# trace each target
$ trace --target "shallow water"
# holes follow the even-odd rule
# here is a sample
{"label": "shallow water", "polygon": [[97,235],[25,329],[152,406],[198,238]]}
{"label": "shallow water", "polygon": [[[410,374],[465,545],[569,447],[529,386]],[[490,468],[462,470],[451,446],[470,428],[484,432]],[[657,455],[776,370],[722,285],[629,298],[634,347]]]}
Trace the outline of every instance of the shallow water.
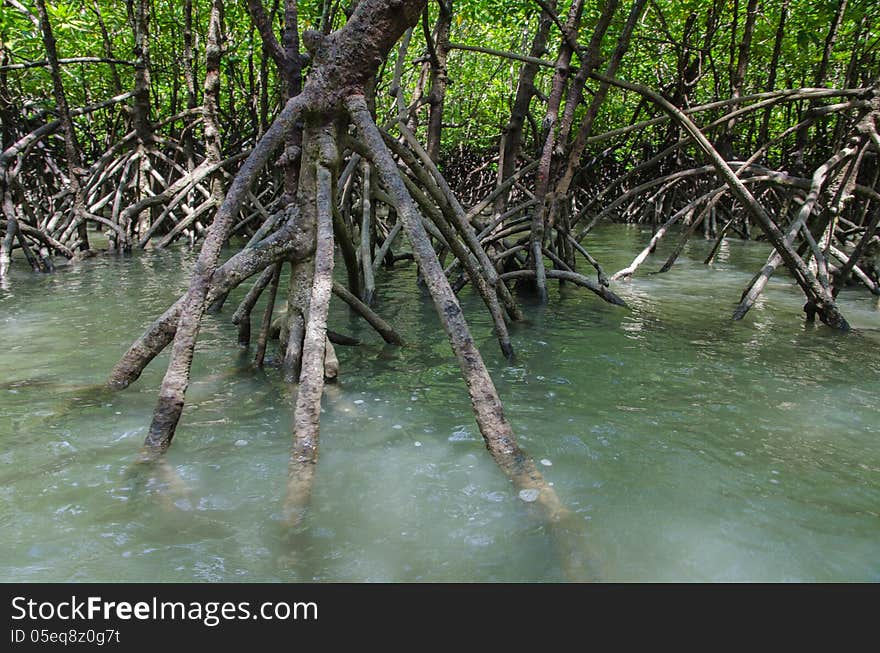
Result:
{"label": "shallow water", "polygon": [[[229,315],[245,289],[236,290],[225,312],[204,322],[184,416],[164,469],[143,470],[132,463],[146,432],[167,356],[159,357],[134,386],[117,394],[99,388],[124,348],[185,288],[193,253],[171,251],[124,258],[102,257],[46,275],[31,275],[20,263],[8,288],[0,290],[0,538],[0,579],[12,581],[563,581],[552,540],[531,506],[520,500],[482,445],[455,361],[411,266],[379,275],[377,310],[401,331],[411,346],[391,349],[335,302],[331,310],[331,328],[363,339],[359,348],[337,347],[342,377],[325,395],[320,458],[311,509],[300,531],[287,534],[279,522],[290,444],[292,396],[274,370],[254,371],[237,348]],[[846,335],[803,324],[798,290],[787,277],[776,278],[743,323],[728,319],[743,287],[767,255],[767,245],[729,241],[712,268],[701,263],[711,244],[695,240],[669,274],[653,275],[674,242],[670,238],[632,279],[615,287],[631,308],[611,307],[580,288],[553,286],[547,307],[524,304],[529,323],[511,328],[518,359],[511,365],[498,352],[487,317],[468,289],[463,295],[464,306],[521,444],[533,456],[564,502],[587,522],[591,540],[584,542],[608,581],[880,581],[880,309],[865,291],[845,290],[840,307],[858,332]],[[624,266],[651,235],[638,227],[606,227],[586,244],[611,272]]]}

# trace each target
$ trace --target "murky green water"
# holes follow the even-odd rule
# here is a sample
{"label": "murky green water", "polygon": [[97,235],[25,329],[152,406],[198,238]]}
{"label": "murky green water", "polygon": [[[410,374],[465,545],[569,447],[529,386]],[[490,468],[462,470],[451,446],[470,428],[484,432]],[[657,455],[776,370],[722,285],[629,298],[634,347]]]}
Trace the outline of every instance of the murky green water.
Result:
{"label": "murky green water", "polygon": [[[413,343],[402,350],[387,348],[340,305],[332,306],[331,328],[364,339],[360,349],[338,347],[342,380],[325,396],[320,459],[312,507],[302,531],[291,538],[279,524],[290,442],[292,393],[272,370],[253,372],[236,347],[228,310],[204,323],[185,415],[168,458],[175,474],[146,474],[131,466],[149,422],[166,357],[159,358],[132,388],[115,394],[95,390],[129,342],[185,288],[193,256],[183,252],[165,252],[126,259],[98,258],[49,276],[32,275],[19,265],[10,288],[0,291],[0,579],[7,581],[557,581],[563,576],[545,527],[516,495],[481,443],[458,371],[430,304],[413,283],[413,268],[380,275],[377,309]],[[864,292],[844,291],[840,304],[859,333],[842,335],[803,324],[798,293],[787,278],[776,279],[744,323],[731,323],[729,316],[742,288],[767,255],[765,244],[729,242],[712,269],[700,263],[710,245],[694,242],[670,274],[651,276],[672,243],[666,243],[634,280],[617,286],[632,310],[617,309],[576,288],[553,289],[548,307],[526,306],[529,323],[512,329],[519,360],[511,366],[498,353],[483,310],[466,291],[465,307],[521,443],[538,462],[566,504],[590,523],[592,549],[610,581],[879,581],[880,575],[880,313],[876,301]],[[650,235],[638,228],[608,227],[594,237],[591,249],[613,271],[628,262]]]}

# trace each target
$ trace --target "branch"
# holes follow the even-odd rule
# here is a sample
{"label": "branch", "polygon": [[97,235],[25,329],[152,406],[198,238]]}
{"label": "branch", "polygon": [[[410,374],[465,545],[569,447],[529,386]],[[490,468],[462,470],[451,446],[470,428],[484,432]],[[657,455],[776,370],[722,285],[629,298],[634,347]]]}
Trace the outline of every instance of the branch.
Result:
{"label": "branch", "polygon": [[456,43],[449,43],[449,50],[461,50],[478,52],[504,58],[507,58],[550,68],[555,68],[555,63],[548,60],[522,55],[516,53]]}
{"label": "branch", "polygon": [[285,53],[277,39],[272,29],[272,25],[270,20],[266,13],[261,0],[247,0],[247,8],[252,20],[260,35],[263,44],[267,52],[272,58],[280,69],[282,67],[286,59]]}
{"label": "branch", "polygon": [[[58,59],[58,64],[93,63],[102,63],[135,66],[136,62],[131,61],[100,57],[75,57],[71,58]],[[18,70],[42,67],[47,67],[51,64],[46,60],[30,62],[0,66],[0,72],[4,72],[12,70]]]}
{"label": "branch", "polygon": [[[534,0],[541,8],[544,13],[550,18],[559,29],[561,33],[566,39],[570,38],[565,27],[559,18],[557,13],[547,3],[542,0]],[[575,45],[572,49],[576,51],[579,49],[575,42]]]}
{"label": "branch", "polygon": [[352,293],[340,283],[334,281],[332,288],[333,293],[352,308],[358,314],[370,324],[383,339],[387,344],[401,345],[405,344],[401,336],[394,330],[392,326],[375,313],[371,308],[362,302]]}
{"label": "branch", "polygon": [[[593,292],[602,299],[611,304],[627,307],[625,301],[609,289],[580,274],[566,270],[556,269],[547,269],[545,272],[547,278],[563,280],[571,282],[586,288]],[[532,269],[523,269],[505,273],[501,275],[501,280],[530,279],[535,278],[536,272]]]}
{"label": "branch", "polygon": [[643,86],[604,76],[594,72],[589,74],[593,79],[635,92],[651,100],[662,108],[693,140],[698,147],[707,155],[718,174],[727,184],[732,194],[758,223],[795,277],[804,292],[810,304],[814,305],[824,323],[834,328],[846,331],[851,327],[839,312],[835,302],[828,289],[822,285],[813,273],[787,241],[783,233],[719,154],[700,130],[684,113],[655,91]]}
{"label": "branch", "polygon": [[16,0],[5,0],[6,4],[16,9],[26,17],[34,26],[39,32],[41,29],[40,22],[36,15]]}

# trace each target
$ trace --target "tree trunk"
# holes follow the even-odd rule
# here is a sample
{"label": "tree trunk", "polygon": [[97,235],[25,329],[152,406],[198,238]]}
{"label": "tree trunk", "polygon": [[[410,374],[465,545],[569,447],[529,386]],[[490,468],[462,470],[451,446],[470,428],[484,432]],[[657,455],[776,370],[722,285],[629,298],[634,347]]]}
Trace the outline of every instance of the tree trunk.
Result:
{"label": "tree trunk", "polygon": [[431,62],[429,102],[429,117],[426,148],[429,155],[435,163],[439,162],[445,97],[448,80],[447,61],[450,43],[449,39],[452,16],[452,10],[453,0],[438,0],[439,13],[435,30],[436,38],[432,38],[427,21],[427,9],[423,14],[423,24]]}
{"label": "tree trunk", "polygon": [[[138,0],[132,8],[132,0],[128,0],[128,4],[134,37],[135,73],[135,80],[132,119],[138,142],[137,151],[139,155],[138,164],[138,201],[153,195],[153,181],[150,172],[150,158],[154,145],[153,127],[150,118],[150,70],[149,47],[149,6],[146,0]],[[138,236],[143,235],[150,226],[153,211],[152,207],[149,212],[142,212],[131,217],[138,221],[132,225],[123,225],[126,229]],[[129,249],[130,245],[127,241],[122,248]]]}
{"label": "tree trunk", "polygon": [[63,132],[68,166],[69,181],[73,197],[73,219],[76,225],[78,248],[83,251],[89,249],[87,229],[85,201],[82,188],[82,177],[84,173],[81,151],[78,143],[63,85],[55,40],[50,23],[45,0],[37,0],[38,11],[40,26],[49,64],[56,104]]}
{"label": "tree trunk", "polygon": [[544,122],[546,134],[539,161],[535,191],[535,197],[540,205],[533,218],[530,233],[530,254],[532,267],[535,272],[535,282],[539,300],[543,303],[547,301],[546,275],[542,252],[546,235],[546,229],[552,219],[552,212],[555,205],[553,198],[548,196],[553,155],[556,144],[556,124],[565,87],[568,80],[573,49],[568,40],[578,33],[583,7],[583,0],[574,0],[570,8],[565,28],[565,36],[557,57],[551,91],[548,101]]}
{"label": "tree trunk", "polygon": [[[256,145],[236,176],[208,231],[195,267],[189,290],[183,299],[168,368],[164,377],[152,423],[145,442],[146,453],[151,457],[164,452],[171,443],[182,412],[200,321],[205,310],[211,277],[218,263],[221,246],[228,237],[251,184],[303,110],[331,117],[340,108],[345,98],[365,87],[402,33],[416,21],[424,6],[425,0],[402,0],[393,6],[384,0],[361,0],[344,28],[327,36],[309,30],[303,35],[312,58],[312,75],[303,92],[289,100],[273,124]],[[299,257],[308,255],[301,250]]]}
{"label": "tree trunk", "polygon": [[[791,0],[783,0],[780,10],[780,13],[774,40],[773,52],[769,66],[768,78],[766,83],[765,90],[769,92],[775,90],[778,69],[783,39],[784,39],[788,10]],[[763,116],[759,139],[762,144],[768,142],[769,125],[773,109],[772,107],[768,107]]]}
{"label": "tree trunk", "polygon": [[[514,174],[523,138],[523,127],[530,103],[536,92],[534,81],[539,67],[538,63],[526,62],[520,69],[515,96],[510,117],[504,129],[499,146],[498,181],[499,186]],[[543,9],[539,16],[538,26],[530,48],[529,56],[534,59],[540,58],[545,52],[548,35],[553,22],[551,16]],[[506,208],[508,193],[504,192],[497,197],[494,208],[494,214],[503,213]],[[551,11],[555,11],[556,0],[550,0],[545,3]]]}

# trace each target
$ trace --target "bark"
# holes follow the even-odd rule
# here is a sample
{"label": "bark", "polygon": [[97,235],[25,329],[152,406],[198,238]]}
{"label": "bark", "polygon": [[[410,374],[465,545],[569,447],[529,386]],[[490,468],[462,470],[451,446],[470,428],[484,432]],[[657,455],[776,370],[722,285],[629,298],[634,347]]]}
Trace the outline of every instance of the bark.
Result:
{"label": "bark", "polygon": [[[830,58],[837,39],[839,29],[849,0],[838,0],[836,11],[825,38],[822,57],[814,78],[814,86],[819,87],[824,86],[827,77]],[[808,145],[808,131],[805,127],[797,132],[796,149],[793,155],[794,163],[797,168],[802,168],[804,165],[805,151]],[[811,101],[810,109],[815,108],[816,104]]]}
{"label": "bark", "polygon": [[[485,303],[492,317],[500,347],[503,354],[509,359],[514,355],[507,327],[496,295],[485,278],[483,270],[475,258],[458,239],[454,230],[441,213],[433,206],[418,186],[407,177],[403,177],[408,192],[435,224],[443,238],[445,243],[459,262],[465,267],[469,278]],[[490,268],[494,270],[490,262]]]}
{"label": "bark", "polygon": [[85,202],[82,189],[82,176],[84,172],[81,151],[78,143],[61,76],[55,39],[49,19],[45,0],[37,0],[40,27],[50,69],[56,104],[63,132],[68,166],[69,181],[73,197],[73,220],[76,225],[78,240],[78,248],[82,251],[90,249],[87,232]]}
{"label": "bark", "polygon": [[[534,215],[530,235],[530,251],[531,263],[535,273],[535,283],[539,300],[543,303],[547,301],[546,274],[542,251],[545,243],[546,228],[551,224],[556,206],[556,197],[548,194],[551,181],[551,171],[556,140],[557,121],[564,90],[570,74],[570,64],[574,49],[566,38],[562,44],[557,57],[552,85],[543,125],[546,135],[540,157],[535,188],[535,196],[542,206]],[[569,12],[565,27],[565,32],[568,36],[577,34],[583,9],[583,0],[573,0]]]}
{"label": "bark", "polygon": [[824,43],[822,57],[814,79],[814,86],[820,87],[824,85],[828,74],[828,67],[842,21],[847,8],[848,0],[838,0],[837,7]]}
{"label": "bark", "polygon": [[731,193],[749,213],[761,227],[772,244],[797,280],[809,303],[819,315],[821,320],[827,325],[844,331],[849,330],[849,325],[840,313],[834,300],[828,289],[822,286],[803,261],[786,241],[784,235],[763,208],[755,199],[694,123],[682,112],[658,94],[642,86],[593,74],[595,78],[639,93],[655,102],[681,126],[710,160],[720,176],[728,186]]}
{"label": "bark", "polygon": [[[193,0],[184,0],[184,17],[183,40],[184,45],[183,60],[184,77],[187,99],[186,104],[188,110],[193,111],[197,106],[196,81],[194,68],[193,37]],[[183,145],[187,168],[190,172],[195,168],[194,137],[193,131],[194,127],[193,121],[189,119],[183,134]]]}
{"label": "bark", "polygon": [[[516,90],[510,117],[506,125],[499,145],[498,184],[503,184],[514,172],[522,144],[524,123],[531,101],[537,91],[534,82],[540,63],[526,62],[520,69]],[[550,14],[545,10],[540,13],[537,28],[529,52],[530,57],[537,59],[544,54],[549,31],[553,21]],[[506,193],[497,195],[494,211],[496,214],[505,211],[507,199]],[[551,11],[555,11],[556,0],[549,0],[546,4]]]}
{"label": "bark", "polygon": [[362,302],[353,294],[340,284],[334,282],[332,287],[333,293],[347,304],[370,324],[383,339],[387,344],[404,345],[405,343],[401,336],[395,331],[393,327],[379,316],[368,306]]}
{"label": "bark", "polygon": [[319,126],[313,124],[305,129],[303,137],[303,154],[301,164],[297,202],[301,209],[298,227],[306,256],[299,260],[294,260],[288,295],[289,329],[283,366],[285,381],[294,382],[300,373],[304,351],[304,340],[309,319],[309,314],[315,269],[313,258],[318,221],[317,178],[317,162],[320,158],[320,140],[322,132]]}
{"label": "bark", "polygon": [[[245,280],[274,264],[292,255],[299,244],[294,238],[294,224],[297,213],[295,208],[290,208],[291,218],[284,227],[254,247],[245,249],[229,259],[211,275],[206,305],[229,292]],[[123,389],[135,381],[149,363],[175,338],[182,309],[187,295],[184,295],[154,322],[147,329],[129,348],[114,367],[108,380],[108,385],[115,389]]]}
{"label": "bark", "polygon": [[277,39],[274,33],[270,17],[265,11],[262,0],[247,0],[247,8],[253,23],[259,32],[263,45],[264,53],[270,56],[279,68],[283,68],[284,64],[285,53]]}
{"label": "bark", "polygon": [[732,83],[732,90],[731,97],[736,98],[742,95],[743,87],[749,62],[751,49],[751,44],[758,12],[758,0],[748,0],[746,12],[746,20],[743,29],[743,35],[738,48],[737,63]]}
{"label": "bark", "polygon": [[222,245],[226,240],[253,180],[266,163],[283,136],[285,129],[300,111],[304,103],[299,95],[291,100],[245,161],[233,182],[208,231],[195,267],[189,290],[184,298],[169,365],[160,390],[160,394],[149,433],[145,441],[145,448],[154,453],[162,453],[170,444],[182,411],[186,389],[188,385],[193,353],[201,318],[207,305],[206,301],[210,285],[210,279],[216,267]]}
{"label": "bark", "polygon": [[848,259],[843,261],[843,265],[835,276],[833,293],[836,296],[839,291],[848,281],[857,264],[861,259],[878,228],[880,224],[880,208],[875,207],[872,217],[865,227],[865,231]]}
{"label": "bark", "polygon": [[[583,89],[588,78],[588,73],[596,68],[601,60],[601,45],[607,30],[616,11],[618,4],[617,0],[610,0],[605,2],[598,20],[593,30],[590,42],[585,51],[579,53],[580,65],[573,82],[569,87],[564,110],[557,139],[560,145],[566,146],[574,124],[575,114],[578,107],[583,101]],[[595,96],[592,105],[596,101]]]}
{"label": "bark", "polygon": [[[283,83],[282,99],[285,101],[299,94],[302,89],[302,61],[300,53],[298,18],[298,0],[284,0],[284,25],[281,42],[283,50],[283,59],[279,69]],[[289,130],[285,139],[285,154],[282,158],[284,170],[284,193],[282,199],[282,203],[288,203],[294,200],[299,180],[297,154],[300,150],[302,143],[302,129],[299,124],[295,124],[293,129]]]}
{"label": "bark", "polygon": [[[731,98],[735,100],[741,96],[748,65],[752,38],[756,21],[758,0],[748,0],[746,12],[746,18],[741,39],[737,47],[735,34],[737,5],[734,5],[734,28],[731,35],[730,83],[731,93]],[[731,118],[716,141],[716,147],[723,158],[729,160],[734,158],[734,143],[736,138],[734,131],[736,120]],[[735,58],[733,52],[738,52]]]}
{"label": "bark", "polygon": [[[829,174],[841,163],[856,154],[856,147],[851,147],[843,150],[832,157],[816,170],[813,175],[810,189],[795,219],[787,231],[784,242],[790,250],[799,231],[806,227],[808,219],[816,207],[822,187],[826,184]],[[733,319],[740,320],[745,316],[759,296],[780,263],[784,260],[778,247],[771,255],[765,265],[745,293],[739,305],[733,315]],[[798,280],[798,271],[792,270]]]}
{"label": "bark", "polygon": [[440,321],[448,337],[466,383],[476,420],[487,447],[496,462],[513,482],[521,497],[526,496],[541,508],[549,524],[560,527],[554,529],[567,554],[566,570],[573,576],[582,579],[595,577],[595,571],[583,557],[571,555],[568,526],[571,522],[571,514],[562,504],[552,487],[548,485],[533,461],[517,444],[510,424],[504,415],[502,404],[468,327],[456,298],[445,276],[419,216],[416,205],[399,176],[395,163],[371,117],[363,96],[354,95],[347,100],[348,110],[362,140],[370,151],[373,163],[384,185],[394,201],[395,208],[412,245],[414,257],[421,269]]}
{"label": "bark", "polygon": [[360,255],[363,280],[363,289],[362,300],[368,305],[372,304],[373,297],[375,290],[375,284],[373,276],[371,246],[371,210],[370,197],[371,181],[370,166],[367,161],[362,161],[362,190],[361,207],[362,215],[360,229]]}
{"label": "bark", "polygon": [[[582,275],[576,273],[570,270],[558,269],[547,270],[547,274],[548,278],[567,281],[571,282],[588,289],[607,302],[619,306],[627,307],[626,302],[615,293],[611,291],[606,287]],[[508,272],[501,275],[503,279],[521,279],[534,277],[534,270],[525,269]]]}
{"label": "bark", "polygon": [[[785,28],[788,14],[788,10],[791,0],[783,0],[780,10],[780,14],[774,39],[774,45],[769,67],[767,83],[765,87],[766,92],[775,90],[782,45],[785,34]],[[759,139],[762,144],[768,140],[769,126],[772,113],[772,107],[768,107],[763,116]]]}
{"label": "bark", "polygon": [[[164,220],[175,206],[185,199],[195,186],[211,175],[216,175],[224,165],[231,164],[246,157],[250,152],[245,151],[223,161],[213,162],[214,155],[210,155],[191,173],[181,177],[162,191],[129,206],[120,212],[118,220],[123,226],[127,224],[137,215],[147,209],[167,202],[163,211],[143,234],[137,244],[144,248],[161,226]],[[194,212],[178,223],[163,237],[158,246],[162,248],[169,244],[198,217]],[[208,200],[213,207],[219,206],[222,201],[222,188],[217,188],[216,183],[212,183],[212,193]],[[122,196],[121,191],[118,196],[121,203]],[[125,185],[119,185],[121,190]]]}
{"label": "bark", "polygon": [[320,407],[324,384],[327,337],[327,317],[333,281],[334,251],[331,207],[333,202],[333,174],[337,161],[334,127],[325,125],[319,141],[320,158],[317,168],[315,192],[307,194],[315,198],[317,227],[313,280],[306,328],[303,343],[302,362],[294,414],[293,451],[290,459],[288,489],[284,516],[291,525],[298,523],[309,500],[318,454],[320,414]]}
{"label": "bark", "polygon": [[468,255],[456,256],[463,264],[471,255],[479,265],[473,265],[469,272],[471,278],[482,277],[490,292],[481,292],[491,313],[495,318],[495,325],[503,353],[509,358],[514,353],[507,334],[507,329],[498,307],[499,299],[503,303],[508,314],[514,320],[522,320],[522,314],[506,285],[500,281],[497,273],[471,225],[473,216],[466,213],[445,179],[427,153],[420,145],[412,132],[400,122],[399,127],[406,141],[415,153],[422,165],[404,148],[387,134],[382,133],[386,143],[407,165],[423,186],[430,193],[448,222],[462,239],[467,247]]}
{"label": "bark", "polygon": [[182,412],[186,390],[188,386],[195,343],[210,287],[210,280],[218,261],[221,246],[227,238],[251,184],[303,109],[328,114],[336,110],[352,92],[362,91],[403,32],[415,22],[424,7],[425,0],[401,0],[392,4],[381,0],[361,0],[345,27],[327,37],[315,31],[303,34],[313,62],[312,76],[302,93],[290,99],[273,124],[262,137],[238,172],[208,231],[195,267],[189,290],[183,299],[168,368],[164,376],[151,426],[144,445],[151,456],[165,451],[171,442]]}
{"label": "bark", "polygon": [[[218,120],[220,101],[220,74],[223,7],[223,0],[212,0],[206,49],[206,62],[203,109],[204,131],[206,154],[204,164],[210,166],[219,166],[222,158],[219,125]],[[223,199],[223,190],[221,176],[215,172],[211,185],[211,199],[218,207]]]}
{"label": "bark", "polygon": [[15,238],[19,231],[18,226],[15,209],[7,191],[2,196],[3,206],[3,213],[7,216],[5,237],[0,242],[0,279],[5,279],[8,275],[11,264],[11,255]]}
{"label": "bark", "polygon": [[[275,35],[270,16],[266,14],[261,0],[248,0],[247,6],[253,22],[260,34],[264,50],[274,61],[281,81],[281,90],[282,100],[286,101],[300,93],[302,86],[302,63],[300,51],[298,24],[298,7],[297,0],[284,0],[284,24],[280,43]],[[285,205],[295,200],[298,178],[298,154],[302,139],[301,129],[297,127],[288,132],[285,138],[285,153],[280,160],[284,171],[284,195],[281,202]]]}
{"label": "bark", "polygon": [[250,289],[233,315],[232,319],[232,323],[238,326],[238,345],[243,348],[247,348],[250,344],[251,332],[251,314],[253,309],[262,293],[269,284],[275,277],[276,268],[278,264],[274,264],[264,270],[258,279]]}
{"label": "bark", "polygon": [[268,295],[260,330],[258,337],[256,350],[254,360],[255,367],[259,369],[263,367],[268,340],[271,326],[281,269],[281,263],[276,263],[272,268],[271,278],[268,287]]}
{"label": "bark", "polygon": [[286,329],[285,350],[282,366],[283,379],[288,383],[295,383],[299,377],[302,361],[303,343],[313,280],[314,267],[313,262],[310,258],[292,262],[292,269],[287,303],[288,307],[288,321]]}
{"label": "bark", "polygon": [[102,42],[105,54],[105,59],[109,66],[114,92],[117,95],[122,93],[122,84],[116,66],[118,64],[128,64],[131,62],[126,62],[118,61],[114,55],[112,47],[112,42],[98,4],[97,0],[93,0],[90,7],[96,18],[102,37]]}
{"label": "bark", "polygon": [[[333,215],[334,237],[339,245],[345,265],[349,289],[357,295],[361,296],[361,283],[359,265],[357,254],[347,223],[338,208],[336,202],[334,202],[333,209]],[[375,274],[375,266],[371,266],[371,274]]]}
{"label": "bark", "polygon": [[449,39],[452,16],[453,0],[438,0],[439,13],[433,39],[427,25],[427,9],[423,14],[423,23],[426,40],[429,46],[431,65],[429,99],[428,97],[429,115],[427,133],[427,151],[431,159],[435,163],[439,161],[445,98],[447,86],[449,82],[447,64],[450,43]]}
{"label": "bark", "polygon": [[[569,193],[571,183],[578,167],[594,122],[607,95],[610,85],[602,83],[596,91],[578,130],[575,140],[571,145],[565,170],[557,184],[555,192],[563,197]],[[629,47],[631,36],[638,22],[644,11],[646,0],[635,0],[632,5],[628,17],[611,58],[606,66],[605,73],[606,77],[613,77]],[[595,61],[591,60],[591,71],[598,63],[598,55]]]}
{"label": "bark", "polygon": [[[132,123],[137,136],[139,154],[138,165],[138,200],[154,195],[152,179],[150,173],[150,161],[149,156],[154,147],[154,133],[150,118],[150,69],[149,46],[149,6],[146,0],[138,0],[133,6],[133,0],[127,0],[134,38],[135,72],[134,100],[132,110]],[[136,219],[135,232],[140,236],[149,228],[150,214],[144,216],[139,212],[131,216]],[[126,241],[123,245],[123,249],[130,249],[130,244]]]}

